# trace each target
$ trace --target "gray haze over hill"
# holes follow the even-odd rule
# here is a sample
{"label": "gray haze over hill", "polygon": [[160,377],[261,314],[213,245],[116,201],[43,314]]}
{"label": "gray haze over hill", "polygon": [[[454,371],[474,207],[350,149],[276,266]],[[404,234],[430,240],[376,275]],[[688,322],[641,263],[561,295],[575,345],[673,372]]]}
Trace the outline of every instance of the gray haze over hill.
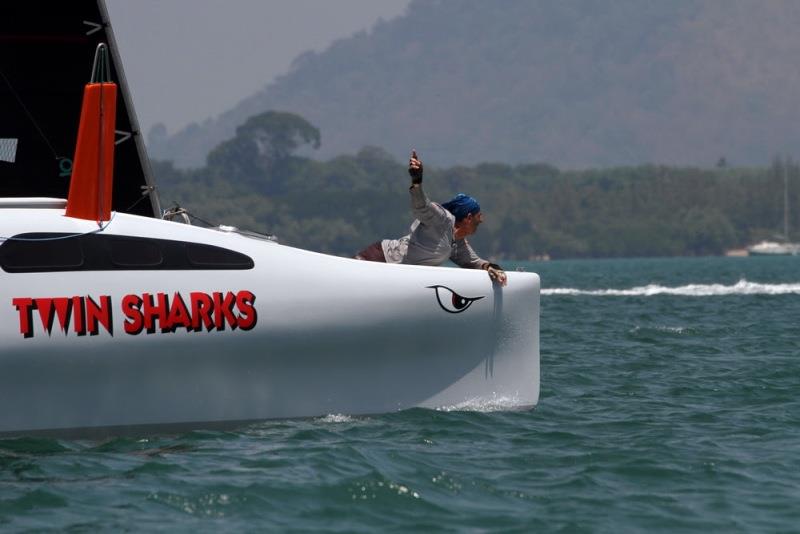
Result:
{"label": "gray haze over hill", "polygon": [[105,0],[130,86],[139,122],[145,133],[156,123],[162,123],[168,132],[173,133],[193,122],[216,116],[264,87],[278,76],[286,73],[293,59],[306,50],[323,51],[334,41],[371,27],[380,18],[388,19],[405,12],[408,0]]}
{"label": "gray haze over hill", "polygon": [[149,141],[153,158],[172,160],[183,166],[201,166],[209,150],[228,137],[250,116],[268,109],[296,112],[322,131],[322,148],[313,155],[324,158],[343,153],[353,153],[365,145],[378,145],[401,159],[412,146],[420,150],[427,163],[442,165],[498,161],[510,163],[543,162],[569,167],[604,166],[650,163],[713,166],[721,157],[735,165],[767,164],[776,153],[790,153],[800,145],[800,105],[798,101],[800,48],[800,3],[795,0],[506,0],[498,3],[475,0],[413,0],[405,14],[346,39],[338,40],[322,53],[304,53],[294,61],[288,73],[217,118],[190,126],[170,137],[153,131]]}

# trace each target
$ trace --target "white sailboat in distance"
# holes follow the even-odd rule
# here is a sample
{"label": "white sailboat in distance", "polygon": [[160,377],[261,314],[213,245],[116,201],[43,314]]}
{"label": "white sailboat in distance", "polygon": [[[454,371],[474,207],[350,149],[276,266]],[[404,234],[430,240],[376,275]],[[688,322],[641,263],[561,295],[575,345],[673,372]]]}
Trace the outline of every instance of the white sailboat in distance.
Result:
{"label": "white sailboat in distance", "polygon": [[788,174],[787,169],[788,165],[785,161],[783,165],[784,193],[784,222],[783,235],[781,241],[762,241],[747,248],[748,254],[756,256],[765,256],[790,255],[795,256],[800,255],[800,243],[792,243],[789,239],[789,215]]}

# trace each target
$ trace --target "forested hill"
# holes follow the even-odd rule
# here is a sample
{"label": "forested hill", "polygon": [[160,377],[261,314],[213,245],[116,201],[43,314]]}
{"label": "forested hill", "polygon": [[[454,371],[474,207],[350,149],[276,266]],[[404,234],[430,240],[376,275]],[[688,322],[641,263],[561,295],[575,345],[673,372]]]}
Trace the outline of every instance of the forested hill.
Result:
{"label": "forested hill", "polygon": [[[770,168],[719,167],[711,169],[647,165],[632,167],[564,171],[547,164],[515,165],[491,163],[443,168],[426,164],[424,187],[432,200],[442,202],[461,190],[479,198],[486,222],[470,240],[484,256],[499,259],[648,256],[710,255],[773,237],[782,229],[784,176],[788,185],[788,205],[800,207],[800,167],[787,158],[776,159]],[[204,167],[180,171],[167,162],[153,161],[163,206],[177,202],[203,222],[232,224],[244,229],[277,233],[283,243],[312,250],[349,256],[375,240],[405,235],[411,221],[408,192],[409,178],[404,164],[380,148],[367,146],[356,153],[319,161],[294,154],[304,147],[318,147],[320,131],[298,115],[271,111],[248,118],[232,137],[211,150]],[[800,225],[800,210],[789,212],[790,239],[795,239]]]}
{"label": "forested hill", "polygon": [[711,166],[724,156],[734,165],[766,165],[776,153],[791,153],[800,143],[800,67],[800,2],[794,0],[511,0],[413,0],[404,16],[379,23],[372,29],[338,41],[323,52],[300,55],[287,74],[216,119],[193,125],[171,137],[151,134],[149,143],[153,157],[201,167],[209,150],[230,136],[247,117],[272,108],[298,113],[322,130],[322,147],[313,157],[326,158],[343,153],[354,153],[366,144],[381,146],[400,160],[411,146],[423,150],[431,164],[444,165],[499,161],[507,163],[545,162],[562,167],[596,167],[645,163]]}

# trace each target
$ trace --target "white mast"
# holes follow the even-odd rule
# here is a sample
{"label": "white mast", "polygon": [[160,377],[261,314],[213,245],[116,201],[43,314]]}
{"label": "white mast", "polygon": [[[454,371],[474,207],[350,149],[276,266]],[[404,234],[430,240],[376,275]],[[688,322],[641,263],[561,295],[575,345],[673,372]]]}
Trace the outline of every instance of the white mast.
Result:
{"label": "white mast", "polygon": [[790,161],[787,157],[783,167],[784,189],[784,236],[785,242],[789,243],[789,212],[788,189],[788,173],[787,169]]}

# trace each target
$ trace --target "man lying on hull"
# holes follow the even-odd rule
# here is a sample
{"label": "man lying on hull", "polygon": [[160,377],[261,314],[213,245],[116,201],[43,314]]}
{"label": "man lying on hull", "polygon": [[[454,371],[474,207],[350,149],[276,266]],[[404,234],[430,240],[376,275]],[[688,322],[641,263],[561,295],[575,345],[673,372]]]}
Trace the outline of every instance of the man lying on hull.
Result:
{"label": "man lying on hull", "polygon": [[409,163],[409,173],[411,177],[410,191],[412,211],[416,219],[411,226],[411,233],[398,239],[387,239],[373,243],[358,253],[355,258],[361,260],[381,262],[437,266],[449,259],[461,267],[486,270],[492,280],[505,286],[507,282],[507,275],[500,266],[480,258],[467,242],[466,237],[475,233],[483,220],[478,202],[470,196],[460,193],[451,200],[440,205],[429,200],[422,189],[423,165],[416,152],[412,151]]}

